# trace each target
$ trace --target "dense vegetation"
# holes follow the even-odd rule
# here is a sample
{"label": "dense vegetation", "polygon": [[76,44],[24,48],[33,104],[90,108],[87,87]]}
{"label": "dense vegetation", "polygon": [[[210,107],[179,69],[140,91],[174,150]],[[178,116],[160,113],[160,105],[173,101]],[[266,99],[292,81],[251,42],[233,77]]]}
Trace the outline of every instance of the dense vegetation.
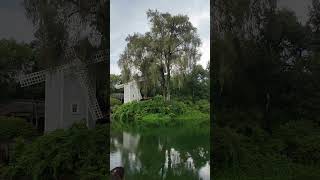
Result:
{"label": "dense vegetation", "polygon": [[144,101],[127,103],[118,107],[112,116],[112,123],[114,127],[120,126],[125,127],[132,126],[144,128],[157,127],[176,127],[182,125],[186,125],[196,127],[204,127],[209,129],[209,104],[207,100],[198,101],[197,103],[179,101],[175,100],[167,101],[161,96],[157,96],[152,99]]}
{"label": "dense vegetation", "polygon": [[1,92],[0,97],[0,103],[6,103],[6,102],[16,98],[44,98],[44,84],[37,85],[31,87],[21,88],[19,84],[17,83],[16,78],[19,73],[29,73],[38,70],[39,67],[36,56],[37,53],[34,47],[34,42],[28,43],[19,43],[12,39],[0,39],[0,88]]}
{"label": "dense vegetation", "polygon": [[122,91],[115,88],[115,84],[125,83],[130,81],[137,80],[143,98],[148,100],[128,103],[120,106],[114,98],[110,99],[113,112],[112,117],[112,121],[113,127],[121,128],[130,127],[148,128],[153,127],[171,127],[176,128],[181,125],[185,126],[204,127],[209,131],[209,65],[205,68],[201,65],[197,64],[201,55],[198,50],[200,44],[200,40],[197,34],[197,30],[189,20],[189,17],[184,15],[175,15],[149,10],[147,14],[148,19],[151,24],[150,32],[143,34],[134,33],[126,38],[127,45],[120,57],[118,63],[121,70],[121,75],[111,75],[111,94],[123,93]]}
{"label": "dense vegetation", "polygon": [[320,109],[319,58],[319,10],[320,4],[318,0],[314,0],[309,12],[307,22],[299,22],[294,12],[287,9],[277,9],[274,2],[265,0],[254,3],[246,0],[232,0],[224,1],[220,0],[214,2],[214,25],[215,33],[213,50],[214,60],[212,68],[213,75],[214,121],[213,135],[212,139],[214,170],[213,179],[319,179],[320,175],[319,169],[320,165],[319,154],[320,141],[319,136],[320,131],[318,113]]}
{"label": "dense vegetation", "polygon": [[140,83],[141,91],[144,96],[153,96],[161,93],[166,100],[170,100],[172,93],[172,81],[174,77],[179,82],[175,83],[181,88],[184,78],[189,71],[195,67],[200,58],[199,48],[201,43],[197,30],[190,21],[188,16],[184,15],[174,15],[167,13],[163,13],[156,10],[148,10],[146,14],[151,26],[149,31],[143,34],[137,33],[130,35],[126,38],[127,44],[125,49],[121,55],[118,62],[121,72],[123,82],[127,82],[136,79],[144,79]]}
{"label": "dense vegetation", "polygon": [[39,135],[39,134],[35,128],[29,123],[27,123],[24,119],[16,118],[4,117],[0,117],[0,144],[2,140],[3,141],[9,141],[19,137],[22,137],[27,139],[31,139]]}
{"label": "dense vegetation", "polygon": [[24,179],[101,179],[107,179],[109,171],[109,153],[109,133],[107,125],[99,126],[94,129],[87,129],[84,124],[76,124],[68,130],[58,130],[46,134],[37,138],[31,142],[27,142],[26,139],[22,138],[17,139],[15,146],[10,159],[9,165],[1,168],[0,178],[9,179],[20,179],[24,176]]}

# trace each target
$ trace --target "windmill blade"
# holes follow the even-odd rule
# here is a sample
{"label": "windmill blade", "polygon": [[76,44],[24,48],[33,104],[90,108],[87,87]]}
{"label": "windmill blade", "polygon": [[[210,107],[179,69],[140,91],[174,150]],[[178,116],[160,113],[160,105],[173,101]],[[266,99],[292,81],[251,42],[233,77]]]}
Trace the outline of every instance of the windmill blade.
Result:
{"label": "windmill blade", "polygon": [[89,80],[88,74],[88,70],[83,64],[79,64],[81,63],[79,59],[75,60],[78,61],[78,74],[76,74],[80,83],[81,86],[87,95],[89,102],[89,110],[92,116],[92,118],[93,120],[102,119],[103,117],[102,113],[95,95],[95,93]]}
{"label": "windmill blade", "polygon": [[73,47],[67,47],[64,52],[65,54],[64,55],[66,59],[72,59],[76,58],[76,53]]}
{"label": "windmill blade", "polygon": [[107,55],[106,51],[101,51],[103,50],[99,51],[96,53],[88,64],[92,64],[97,63],[104,61],[107,61]]}
{"label": "windmill blade", "polygon": [[41,71],[25,75],[19,77],[19,80],[18,78],[20,85],[21,83],[21,87],[31,86],[29,85],[31,85],[40,83],[45,81],[46,77],[46,74],[49,72],[46,70],[42,70],[44,71]]}
{"label": "windmill blade", "polygon": [[121,85],[115,85],[115,88],[118,89],[124,88],[124,84],[119,84]]}
{"label": "windmill blade", "polygon": [[73,65],[74,64],[70,63],[68,64],[59,66],[50,70],[45,70],[33,73],[32,73],[25,75],[19,77],[18,80],[21,85],[21,87],[24,87],[43,82],[46,80],[46,74],[47,74],[51,71],[63,70],[67,69]]}

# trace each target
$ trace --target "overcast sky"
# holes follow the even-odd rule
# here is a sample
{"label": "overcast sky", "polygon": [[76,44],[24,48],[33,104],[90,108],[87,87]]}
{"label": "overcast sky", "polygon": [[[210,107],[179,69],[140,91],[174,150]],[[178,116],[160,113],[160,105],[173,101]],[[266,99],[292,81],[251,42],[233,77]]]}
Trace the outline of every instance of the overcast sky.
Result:
{"label": "overcast sky", "polygon": [[168,12],[171,14],[175,15],[179,14],[188,15],[192,24],[197,28],[202,44],[200,48],[200,51],[202,55],[200,62],[205,68],[210,58],[210,13],[209,0],[111,0],[110,13],[110,57],[111,55],[110,69],[111,73],[119,74],[120,72],[117,62],[119,59],[119,55],[123,52],[126,45],[125,39],[128,34],[132,34],[135,32],[144,33],[150,30],[150,27],[147,18],[146,13],[148,9],[156,9],[162,12]]}
{"label": "overcast sky", "polygon": [[29,42],[34,38],[33,33],[33,26],[31,22],[26,18],[24,9],[22,5],[23,0],[0,0],[0,39],[5,38],[7,39],[12,38],[20,42],[24,41],[25,42]]}
{"label": "overcast sky", "polygon": [[286,8],[295,11],[296,15],[300,21],[300,22],[305,23],[307,19],[308,6],[309,8],[310,4],[311,6],[312,0],[278,0],[278,7]]}
{"label": "overcast sky", "polygon": [[[143,33],[149,30],[149,27],[146,15],[147,9],[157,9],[162,12],[168,12],[174,14],[187,14],[194,26],[198,28],[198,32],[202,41],[202,45],[200,49],[202,54],[200,64],[206,65],[209,58],[210,51],[209,44],[210,35],[209,30],[209,0],[111,0],[110,11],[110,50],[111,60],[110,65],[111,73],[119,73],[119,69],[117,63],[120,54],[124,49],[126,36],[135,32]],[[0,39],[5,38],[7,39],[12,38],[18,41],[30,42],[34,38],[33,33],[34,29],[30,21],[26,18],[24,9],[21,4],[23,0],[0,0]],[[288,8],[295,11],[300,21],[303,22],[306,20],[307,16],[308,5],[310,5],[311,0],[279,0],[279,6]]]}

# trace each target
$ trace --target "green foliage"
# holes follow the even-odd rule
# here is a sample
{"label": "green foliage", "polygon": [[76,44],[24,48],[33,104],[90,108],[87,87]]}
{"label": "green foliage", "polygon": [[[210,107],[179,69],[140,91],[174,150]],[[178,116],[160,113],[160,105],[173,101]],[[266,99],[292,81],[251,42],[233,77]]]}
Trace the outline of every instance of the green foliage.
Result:
{"label": "green foliage", "polygon": [[10,117],[0,117],[0,141],[11,140],[12,140],[15,138],[20,137],[27,138],[27,139],[35,137],[40,134],[37,131],[30,123],[26,122],[26,120],[20,118]]}
{"label": "green foliage", "polygon": [[172,101],[174,102],[165,102],[163,97],[161,96],[157,96],[151,100],[137,102],[137,101],[124,104],[124,105],[120,106],[118,110],[113,114],[113,118],[115,121],[128,122],[132,122],[141,120],[142,117],[147,114],[157,114],[175,116],[181,114],[185,111],[186,107],[183,103]]}
{"label": "green foliage", "polygon": [[115,85],[123,84],[122,83],[121,75],[110,74],[110,94],[113,93],[120,93],[124,91],[121,89],[117,89],[116,90]]}
{"label": "green foliage", "polygon": [[115,98],[111,97],[110,98],[110,109],[111,107],[112,111],[116,111],[117,108],[121,105],[122,105],[122,102],[119,100]]}
{"label": "green foliage", "polygon": [[73,179],[106,179],[109,172],[108,151],[109,153],[109,133],[107,125],[97,127],[91,130],[87,129],[84,125],[78,124],[67,130],[58,130],[46,134],[36,139],[30,143],[20,140],[17,141],[15,147],[14,155],[9,165],[6,175],[9,180],[9,178],[28,177],[34,179],[58,179],[62,178]]}
{"label": "green foliage", "polygon": [[195,122],[200,124],[205,121],[208,128],[209,117],[208,108],[208,103],[200,105],[188,105],[183,102],[174,100],[167,101],[161,96],[157,96],[150,100],[143,101],[137,102],[133,102],[127,103],[119,107],[114,113],[112,117],[113,119],[113,124],[128,126],[155,127],[177,126],[185,123],[190,124],[191,122]]}
{"label": "green foliage", "polygon": [[172,79],[172,87],[173,89],[172,94],[176,97],[183,99],[186,97],[190,97],[193,102],[198,101],[202,99],[209,99],[210,90],[209,85],[209,70],[202,67],[202,65],[195,65],[192,69],[190,73],[184,74],[183,74],[182,78],[181,75],[174,75]]}
{"label": "green foliage", "polygon": [[147,16],[152,28],[144,34],[135,33],[126,37],[127,44],[126,48],[120,56],[118,63],[121,69],[123,80],[126,82],[137,78],[138,76],[144,79],[140,86],[144,95],[149,96],[156,94],[154,91],[160,90],[161,94],[165,96],[167,100],[170,100],[171,90],[171,78],[173,75],[181,81],[183,81],[182,77],[186,74],[189,68],[193,68],[200,57],[198,50],[201,42],[197,30],[190,21],[188,16],[184,15],[172,15],[168,13],[162,13],[156,10],[147,10]]}
{"label": "green foliage", "polygon": [[215,171],[214,178],[219,179],[258,179],[262,177],[267,177],[271,179],[298,179],[304,176],[309,177],[316,180],[320,175],[317,169],[320,165],[319,155],[319,136],[320,130],[315,122],[307,120],[295,121],[291,121],[278,127],[273,129],[273,133],[270,135],[254,121],[261,121],[261,117],[251,112],[235,111],[233,112],[225,112],[221,114],[217,114],[218,123],[211,130],[213,135],[211,141],[213,144],[213,158]]}
{"label": "green foliage", "polygon": [[[35,52],[32,48],[32,43],[28,44],[24,43],[19,43],[14,40],[1,39],[0,42],[0,90],[1,92],[0,97],[0,101],[2,101],[21,96],[22,93],[19,88],[17,88],[18,84],[14,78],[22,69],[24,72],[28,72],[37,66],[34,64],[36,60],[35,56]],[[37,92],[32,94],[38,94]]]}
{"label": "green foliage", "polygon": [[214,75],[213,90],[215,110],[215,126],[213,130],[213,143],[215,171],[213,179],[319,179],[320,173],[319,168],[320,164],[319,157],[319,122],[318,113],[320,109],[319,82],[319,57],[318,53],[319,47],[319,0],[314,0],[310,9],[308,24],[300,23],[295,13],[287,9],[276,8],[276,1],[263,0],[254,2],[250,0],[216,0],[214,4],[214,19],[213,24],[216,34],[213,41],[214,45],[212,49],[215,62],[213,68]]}
{"label": "green foliage", "polygon": [[[76,49],[81,57],[89,57],[86,55],[91,55],[93,49],[95,49],[95,45],[88,40],[88,36],[79,38],[72,33],[76,29],[71,30],[70,27],[78,28],[77,30],[81,30],[74,21],[69,21],[78,16],[84,24],[85,23],[91,27],[91,32],[103,35],[102,36],[101,41],[105,40],[105,36],[107,32],[106,26],[106,9],[107,1],[95,4],[87,0],[82,0],[48,1],[28,0],[24,0],[23,5],[25,9],[27,18],[36,26],[34,35],[36,39],[37,48],[39,48],[39,54],[42,66],[51,67],[58,65],[61,63],[65,63],[65,58],[63,58],[65,45],[71,42],[67,42],[70,38],[74,38]],[[104,42],[97,45],[101,48],[101,47],[105,46]],[[79,58],[83,60],[88,58]],[[103,68],[105,72],[105,68]]]}
{"label": "green foliage", "polygon": [[115,98],[111,97],[110,98],[110,104],[111,108],[113,106],[118,106],[122,104],[123,103],[119,100]]}

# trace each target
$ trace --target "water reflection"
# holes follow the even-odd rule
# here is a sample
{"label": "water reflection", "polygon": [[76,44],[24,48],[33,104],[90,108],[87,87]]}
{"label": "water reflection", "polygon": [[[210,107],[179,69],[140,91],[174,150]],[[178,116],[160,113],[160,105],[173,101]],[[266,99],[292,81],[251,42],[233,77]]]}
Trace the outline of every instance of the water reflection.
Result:
{"label": "water reflection", "polygon": [[180,134],[176,136],[169,135],[147,134],[124,132],[120,133],[111,133],[110,170],[118,166],[124,166],[126,174],[126,179],[170,179],[179,177],[183,179],[197,179],[208,180],[210,179],[209,146],[209,140],[203,137],[185,134]]}

